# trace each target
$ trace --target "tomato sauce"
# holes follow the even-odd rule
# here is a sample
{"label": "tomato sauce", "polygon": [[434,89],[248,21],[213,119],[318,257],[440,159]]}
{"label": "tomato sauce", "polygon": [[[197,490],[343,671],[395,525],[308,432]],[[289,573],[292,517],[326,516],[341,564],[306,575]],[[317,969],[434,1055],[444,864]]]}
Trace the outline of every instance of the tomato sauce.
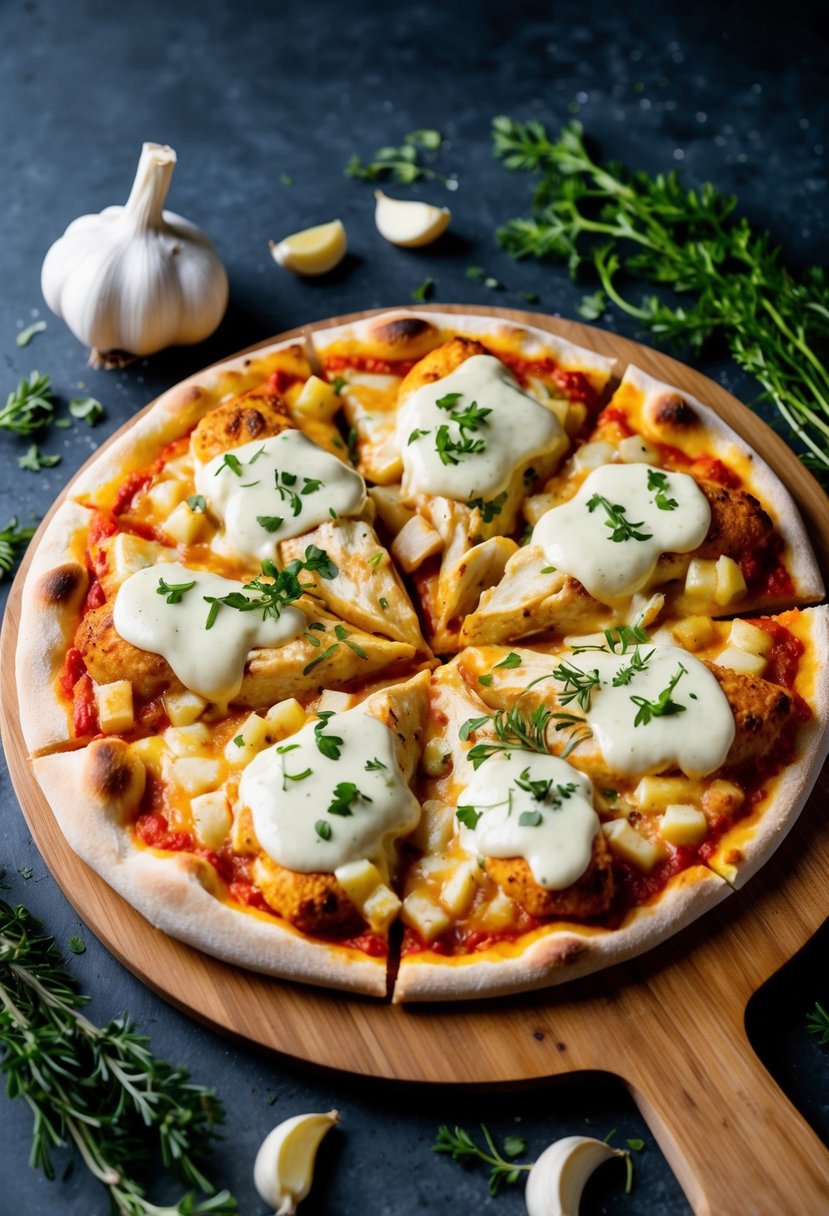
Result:
{"label": "tomato sauce", "polygon": [[274,390],[277,394],[282,395],[291,385],[300,381],[304,380],[304,376],[298,373],[279,368],[270,374],[267,381],[268,387]]}
{"label": "tomato sauce", "polygon": [[136,495],[151,481],[153,475],[151,471],[145,470],[129,474],[118,489],[112,511],[115,516],[122,514],[130,508]]}
{"label": "tomato sauce", "polygon": [[86,667],[79,650],[72,646],[67,652],[59,681],[60,690],[67,701],[73,701],[74,688],[76,684],[86,672]]}
{"label": "tomato sauce", "polygon": [[562,369],[552,358],[533,360],[503,351],[496,355],[511,371],[520,384],[525,385],[531,376],[543,380],[552,381],[569,401],[582,403],[589,407],[596,405],[597,393],[587,376],[582,372]]}
{"label": "tomato sauce", "polygon": [[410,359],[392,360],[382,359],[375,356],[355,354],[351,355],[332,355],[325,357],[323,363],[326,373],[335,373],[347,369],[375,374],[394,375],[404,377],[415,365],[420,360]]}
{"label": "tomato sauce", "polygon": [[762,629],[772,637],[774,643],[767,655],[767,666],[764,678],[774,683],[780,684],[788,689],[793,689],[799,665],[799,661],[805,650],[804,644],[780,623],[769,617],[754,618],[750,623]]}
{"label": "tomato sauce", "polygon": [[88,674],[84,673],[74,686],[73,726],[76,737],[98,734],[99,728],[97,708],[92,681]]}

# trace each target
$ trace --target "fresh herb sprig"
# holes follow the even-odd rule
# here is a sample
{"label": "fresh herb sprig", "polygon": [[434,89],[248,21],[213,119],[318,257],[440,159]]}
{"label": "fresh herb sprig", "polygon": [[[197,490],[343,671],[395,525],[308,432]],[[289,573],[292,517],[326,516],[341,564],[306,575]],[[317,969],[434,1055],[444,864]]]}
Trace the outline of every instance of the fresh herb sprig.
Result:
{"label": "fresh herb sprig", "polygon": [[812,1010],[807,1016],[807,1032],[818,1037],[818,1042],[822,1045],[829,1043],[829,1013],[820,1003],[816,1001]]}
{"label": "fresh herb sprig", "polygon": [[553,714],[546,706],[540,705],[531,714],[525,715],[517,705],[508,710],[500,709],[492,714],[466,720],[460,728],[459,737],[461,741],[467,741],[472,733],[486,726],[491,726],[497,739],[475,744],[467,754],[475,769],[496,752],[523,750],[544,753],[548,752],[546,740],[547,729]]}
{"label": "fresh herb sprig", "polygon": [[202,596],[210,606],[205,624],[205,630],[212,629],[221,607],[229,607],[239,611],[261,611],[263,620],[278,619],[285,608],[296,601],[311,585],[300,583],[298,575],[303,572],[318,572],[323,579],[334,579],[339,570],[325,551],[311,544],[306,549],[304,559],[293,559],[282,571],[278,570],[271,559],[265,559],[262,563],[262,574],[243,585],[241,591],[233,591],[224,596]]}
{"label": "fresh herb sprig", "polygon": [[673,693],[680,680],[688,672],[683,664],[679,662],[677,671],[655,700],[651,700],[643,696],[632,695],[630,699],[638,707],[633,726],[648,725],[654,717],[672,716],[686,711],[687,707],[673,700]]}
{"label": "fresh herb sprig", "polygon": [[372,160],[364,163],[356,152],[351,156],[344,170],[346,176],[372,182],[386,178],[410,185],[419,179],[440,181],[450,189],[457,188],[456,179],[444,175],[428,165],[421,163],[420,151],[435,152],[442,146],[443,138],[439,131],[432,129],[422,129],[405,134],[400,147],[384,146],[376,151]]}
{"label": "fresh herb sprig", "polygon": [[0,532],[0,580],[11,571],[19,558],[25,550],[35,531],[34,527],[21,527],[18,519],[15,515],[6,526]]}
{"label": "fresh herb sprig", "polygon": [[625,507],[620,504],[612,504],[605,496],[595,493],[586,504],[589,514],[600,507],[606,512],[605,526],[611,530],[610,540],[618,544],[629,540],[644,541],[651,539],[652,534],[640,531],[643,526],[643,521],[632,521],[628,520]]}
{"label": "fresh herb sprig", "polygon": [[[78,994],[53,943],[26,909],[0,901],[0,1060],[9,1098],[21,1097],[33,1111],[34,1121],[30,1165],[54,1179],[53,1152],[71,1144],[89,1170],[108,1190],[113,1211],[122,1216],[232,1216],[238,1209],[228,1191],[217,1193],[199,1166],[208,1156],[224,1111],[215,1093],[189,1081],[186,1071],[154,1058],[143,1037],[125,1019],[115,1019],[99,1028],[81,1013],[87,998]],[[148,1172],[153,1150],[180,1181],[209,1197],[200,1200],[191,1190],[174,1206],[157,1207],[148,1200],[143,1185],[135,1179]]]}
{"label": "fresh herb sprig", "polygon": [[[569,123],[552,139],[538,121],[520,123],[501,116],[493,122],[494,153],[508,168],[539,174],[530,217],[510,220],[498,231],[499,242],[514,257],[550,258],[566,262],[573,277],[589,266],[598,278],[601,291],[586,301],[586,315],[595,320],[609,300],[640,323],[654,338],[698,351],[716,340],[724,341],[736,362],[760,382],[762,398],[771,402],[805,448],[803,460],[829,481],[829,274],[817,266],[795,274],[783,265],[781,252],[766,233],[736,214],[737,200],[706,183],[697,190],[685,187],[676,171],[655,176],[591,158],[579,123]],[[652,294],[637,301],[624,291],[626,281],[654,284],[686,297],[681,305]]]}
{"label": "fresh herb sprig", "polygon": [[481,1123],[481,1129],[488,1151],[478,1146],[466,1130],[458,1126],[451,1128],[447,1125],[440,1125],[433,1148],[433,1152],[449,1154],[453,1160],[468,1163],[478,1160],[489,1166],[488,1189],[493,1197],[497,1195],[502,1184],[514,1184],[518,1182],[522,1173],[527,1172],[532,1168],[532,1163],[518,1163],[513,1159],[526,1153],[526,1144],[521,1136],[507,1136],[503,1142],[503,1152],[499,1151],[488,1128]]}
{"label": "fresh herb sprig", "polygon": [[12,431],[22,436],[28,436],[36,433],[53,421],[55,407],[49,375],[42,375],[37,371],[32,371],[27,379],[22,379],[19,383],[17,389],[8,394],[5,405],[0,411],[0,428]]}

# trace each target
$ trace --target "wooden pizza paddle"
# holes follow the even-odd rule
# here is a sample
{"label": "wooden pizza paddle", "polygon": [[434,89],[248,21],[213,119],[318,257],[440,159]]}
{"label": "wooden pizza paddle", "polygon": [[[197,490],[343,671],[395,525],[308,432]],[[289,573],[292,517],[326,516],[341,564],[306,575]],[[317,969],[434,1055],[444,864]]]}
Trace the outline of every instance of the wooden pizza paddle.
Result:
{"label": "wooden pizza paddle", "polygon": [[[536,1081],[581,1071],[608,1072],[626,1083],[698,1216],[817,1216],[829,1210],[829,1152],[770,1077],[749,1044],[743,1019],[750,996],[806,943],[825,919],[829,883],[829,818],[824,814],[829,778],[825,770],[797,824],[773,858],[750,883],[698,922],[638,960],[545,992],[480,1003],[399,1007],[277,981],[230,967],[158,933],[68,849],[31,771],[20,730],[14,664],[23,580],[47,516],[21,567],[10,596],[0,639],[0,725],[12,780],[34,838],[58,884],[84,921],[127,968],[165,999],[210,1026],[301,1061],[354,1074],[411,1082],[497,1084]],[[439,305],[430,311],[486,314],[540,327],[647,371],[710,404],[769,463],[797,500],[825,575],[829,572],[829,501],[789,448],[760,420],[715,383],[665,355],[604,331],[527,312]],[[279,335],[274,341],[371,315],[361,312]]]}

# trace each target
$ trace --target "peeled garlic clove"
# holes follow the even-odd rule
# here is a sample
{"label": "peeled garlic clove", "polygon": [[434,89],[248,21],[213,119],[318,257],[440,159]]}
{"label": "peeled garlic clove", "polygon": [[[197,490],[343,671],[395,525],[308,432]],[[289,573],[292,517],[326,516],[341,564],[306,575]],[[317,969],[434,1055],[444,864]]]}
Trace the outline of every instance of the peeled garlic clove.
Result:
{"label": "peeled garlic clove", "polygon": [[315,1113],[295,1116],[282,1122],[268,1134],[258,1151],[254,1166],[254,1183],[259,1196],[274,1208],[276,1216],[293,1216],[299,1202],[307,1196],[311,1188],[316,1154],[320,1143],[326,1134],[339,1120],[338,1111],[332,1110],[326,1113]]}
{"label": "peeled garlic clove", "polygon": [[41,271],[41,287],[48,305],[82,343],[92,348],[92,361],[108,366],[123,365],[123,354],[145,356],[172,345],[197,343],[211,334],[223,318],[228,298],[227,275],[208,237],[187,220],[163,208],[177,156],[171,147],[145,142],[127,204],[77,218],[48,251]]}
{"label": "peeled garlic clove", "polygon": [[269,242],[269,247],[274,260],[285,269],[304,276],[316,276],[328,272],[341,262],[347,250],[347,239],[344,226],[338,218],[331,222],[306,229],[291,235],[278,242]]}
{"label": "peeled garlic clove", "polygon": [[388,242],[405,247],[420,247],[433,242],[445,231],[452,219],[449,209],[417,201],[392,199],[379,190],[375,192],[376,201],[375,220],[379,232]]}
{"label": "peeled garlic clove", "polygon": [[542,1153],[529,1172],[525,1195],[528,1216],[577,1216],[583,1189],[589,1177],[600,1164],[612,1158],[625,1158],[629,1154],[625,1151],[611,1148],[606,1142],[587,1137],[571,1136],[556,1141]]}

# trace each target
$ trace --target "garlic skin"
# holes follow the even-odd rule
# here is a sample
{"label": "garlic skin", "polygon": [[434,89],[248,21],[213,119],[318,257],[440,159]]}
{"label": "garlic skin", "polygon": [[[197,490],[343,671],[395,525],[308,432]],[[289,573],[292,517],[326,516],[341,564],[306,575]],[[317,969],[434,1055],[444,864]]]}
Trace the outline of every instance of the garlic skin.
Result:
{"label": "garlic skin", "polygon": [[583,1136],[570,1136],[558,1140],[545,1149],[534,1164],[528,1176],[525,1195],[528,1216],[577,1216],[583,1189],[589,1177],[600,1164],[612,1158],[625,1158],[630,1155],[625,1151],[611,1148],[606,1142]]}
{"label": "garlic skin", "polygon": [[294,1116],[277,1125],[264,1140],[256,1156],[254,1167],[254,1185],[260,1197],[274,1208],[275,1216],[293,1216],[299,1203],[307,1196],[311,1188],[316,1154],[320,1143],[329,1130],[339,1122],[339,1114],[335,1109],[325,1113],[317,1113]]}
{"label": "garlic skin", "polygon": [[209,238],[191,222],[163,208],[177,157],[171,147],[145,142],[127,204],[77,218],[47,252],[41,272],[41,290],[50,309],[66,322],[73,334],[92,350],[90,362],[116,362],[106,358],[110,352],[126,352],[133,356],[146,356],[172,345],[197,343],[210,335],[220,323],[227,305],[229,280]]}

